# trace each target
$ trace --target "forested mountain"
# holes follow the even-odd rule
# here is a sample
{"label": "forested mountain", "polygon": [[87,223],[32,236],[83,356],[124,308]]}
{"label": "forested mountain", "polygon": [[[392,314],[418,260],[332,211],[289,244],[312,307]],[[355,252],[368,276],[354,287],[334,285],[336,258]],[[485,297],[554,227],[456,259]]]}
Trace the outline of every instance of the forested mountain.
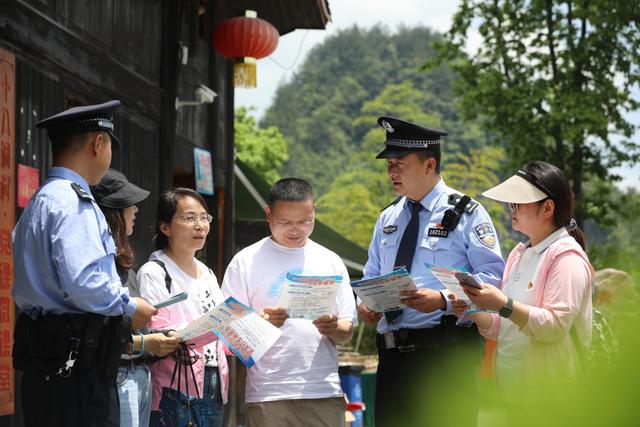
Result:
{"label": "forested mountain", "polygon": [[[460,188],[475,197],[496,182],[502,151],[490,143],[490,137],[476,124],[462,122],[452,94],[453,74],[446,65],[425,71],[420,68],[434,53],[431,44],[441,36],[427,28],[401,28],[394,33],[379,25],[370,29],[352,28],[338,33],[313,50],[292,81],[278,88],[273,105],[268,109],[261,123],[262,127],[275,126],[290,143],[288,149],[289,159],[283,166],[281,175],[304,177],[312,183],[319,195],[319,217],[349,238],[366,247],[379,210],[394,199],[385,172],[386,162],[373,158],[383,148],[384,132],[376,124],[379,115],[390,115],[449,131],[443,143],[444,161],[443,175],[449,185]],[[504,217],[504,207],[489,204],[489,209],[499,218]]]}
{"label": "forested mountain", "polygon": [[359,119],[363,105],[379,96],[389,86],[409,82],[414,89],[413,99],[421,110],[436,119],[424,124],[445,129],[451,133],[446,142],[448,153],[462,148],[465,152],[480,143],[477,134],[471,137],[466,133],[455,107],[452,95],[452,74],[445,65],[428,72],[420,71],[421,65],[434,54],[431,43],[440,36],[427,28],[401,29],[394,34],[382,27],[378,26],[367,30],[355,27],[341,32],[313,50],[291,82],[279,87],[273,104],[265,114],[262,125],[275,125],[290,142],[289,160],[284,166],[283,174],[308,177],[320,193],[326,192],[338,173],[346,166],[350,156],[360,148],[364,135],[374,126],[377,115],[388,114],[403,117],[403,105],[397,105],[394,110],[372,112],[370,116]]}

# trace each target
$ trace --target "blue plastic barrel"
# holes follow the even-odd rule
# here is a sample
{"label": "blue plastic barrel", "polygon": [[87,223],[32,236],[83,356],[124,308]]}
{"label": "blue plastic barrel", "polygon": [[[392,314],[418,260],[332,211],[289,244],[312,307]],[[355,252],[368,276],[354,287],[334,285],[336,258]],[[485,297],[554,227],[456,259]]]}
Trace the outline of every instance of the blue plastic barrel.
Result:
{"label": "blue plastic barrel", "polygon": [[[361,377],[361,373],[364,367],[363,365],[343,365],[339,367],[339,373],[342,390],[347,396],[350,402],[354,403],[363,401]],[[361,410],[354,410],[352,412],[356,420],[352,423],[352,427],[363,427],[363,414]]]}

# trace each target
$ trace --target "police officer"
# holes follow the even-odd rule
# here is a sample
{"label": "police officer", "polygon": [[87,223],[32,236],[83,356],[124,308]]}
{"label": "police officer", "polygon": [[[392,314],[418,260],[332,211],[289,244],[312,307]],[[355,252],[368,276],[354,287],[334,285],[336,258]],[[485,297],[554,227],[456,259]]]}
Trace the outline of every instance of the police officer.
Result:
{"label": "police officer", "polygon": [[111,101],[104,104],[73,108],[43,120],[36,125],[40,128],[46,128],[52,144],[53,165],[44,184],[33,197],[14,229],[13,242],[15,277],[13,295],[20,314],[14,334],[14,367],[22,372],[22,401],[26,426],[119,426],[119,411],[111,406],[113,393],[117,393],[115,381],[120,355],[130,336],[130,327],[139,328],[145,325],[158,310],[142,299],[130,297],[127,290],[121,285],[114,261],[115,246],[103,214],[90,193],[89,185],[97,184],[108,169],[113,151],[121,145],[113,132],[113,113],[120,101]]}
{"label": "police officer", "polygon": [[[456,425],[476,425],[477,409],[474,372],[480,357],[481,341],[474,327],[467,325],[457,326],[447,291],[429,271],[432,267],[456,268],[472,273],[479,282],[498,285],[504,269],[499,243],[490,217],[483,207],[463,194],[448,187],[440,176],[441,156],[441,137],[448,133],[389,117],[380,117],[377,123],[386,130],[385,149],[375,158],[386,159],[388,174],[395,193],[400,196],[395,202],[383,210],[376,223],[364,271],[365,278],[387,273],[398,267],[406,266],[417,285],[418,291],[403,291],[403,300],[408,308],[383,314],[371,311],[361,303],[358,308],[361,319],[369,323],[377,323],[376,343],[379,357],[376,385],[375,415],[377,427],[442,425],[447,420]],[[444,390],[458,390],[462,395],[440,396]],[[470,356],[470,359],[451,364],[454,357]],[[451,405],[441,403],[443,399]]]}

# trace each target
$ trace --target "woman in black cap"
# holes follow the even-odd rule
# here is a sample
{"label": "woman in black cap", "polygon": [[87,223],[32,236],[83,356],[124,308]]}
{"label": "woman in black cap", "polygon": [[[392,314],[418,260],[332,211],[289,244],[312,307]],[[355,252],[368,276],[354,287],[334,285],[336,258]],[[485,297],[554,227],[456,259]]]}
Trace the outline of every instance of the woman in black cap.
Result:
{"label": "woman in black cap", "polygon": [[[173,351],[178,344],[177,340],[162,333],[154,333],[146,334],[141,331],[133,331],[132,340],[122,357],[117,379],[120,414],[120,426],[125,427],[146,427],[149,423],[151,404],[151,391],[150,372],[145,360],[150,359],[143,354],[163,356]],[[133,269],[135,262],[134,252],[128,238],[133,232],[136,214],[138,210],[136,204],[147,198],[150,193],[129,182],[123,174],[110,168],[98,185],[91,187],[92,194],[105,216],[116,246],[116,266],[123,285],[128,287],[130,296],[141,296]]]}

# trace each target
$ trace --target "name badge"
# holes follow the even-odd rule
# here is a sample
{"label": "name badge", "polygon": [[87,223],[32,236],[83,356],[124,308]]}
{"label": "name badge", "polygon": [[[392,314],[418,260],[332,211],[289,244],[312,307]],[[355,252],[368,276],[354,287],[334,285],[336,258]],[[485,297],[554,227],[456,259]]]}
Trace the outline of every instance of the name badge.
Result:
{"label": "name badge", "polygon": [[396,231],[397,230],[397,226],[391,225],[392,226],[387,226],[383,228],[383,233],[386,234],[390,234]]}
{"label": "name badge", "polygon": [[428,231],[428,236],[431,237],[436,237],[447,238],[448,236],[449,230],[444,229],[440,228],[429,228]]}

